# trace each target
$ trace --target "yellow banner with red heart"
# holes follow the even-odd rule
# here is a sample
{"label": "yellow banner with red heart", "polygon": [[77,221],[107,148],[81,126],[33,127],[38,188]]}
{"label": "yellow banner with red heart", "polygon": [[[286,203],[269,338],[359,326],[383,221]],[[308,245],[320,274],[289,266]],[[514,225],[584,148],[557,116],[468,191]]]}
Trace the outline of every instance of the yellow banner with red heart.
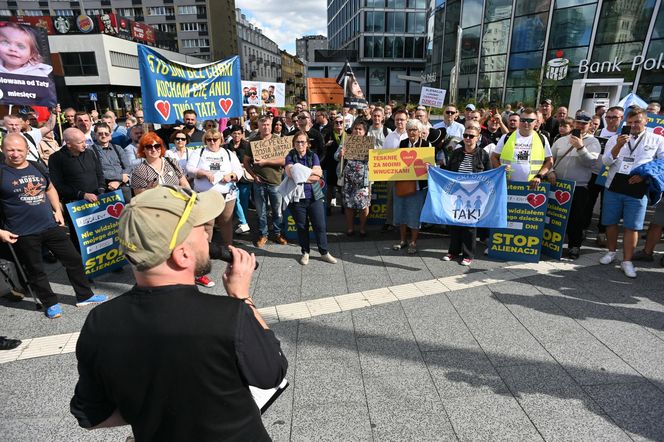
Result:
{"label": "yellow banner with red heart", "polygon": [[422,180],[428,178],[427,164],[435,165],[435,152],[433,147],[425,147],[421,148],[376,149],[369,150],[369,181],[389,181]]}

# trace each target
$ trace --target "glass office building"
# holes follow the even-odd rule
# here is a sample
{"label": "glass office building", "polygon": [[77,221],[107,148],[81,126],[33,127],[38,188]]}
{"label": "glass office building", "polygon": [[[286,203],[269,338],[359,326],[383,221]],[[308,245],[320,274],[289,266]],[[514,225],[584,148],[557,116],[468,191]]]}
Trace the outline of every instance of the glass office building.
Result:
{"label": "glass office building", "polygon": [[[430,4],[426,72],[437,77],[431,85],[450,90],[455,82],[458,89],[457,103],[466,101],[510,103],[521,101],[532,104],[545,97],[562,104],[569,102],[573,94],[587,94],[591,85],[595,94],[603,94],[601,85],[613,84],[621,97],[633,91],[646,100],[664,100],[664,16],[660,0],[434,0]],[[452,69],[458,64],[458,74]]]}

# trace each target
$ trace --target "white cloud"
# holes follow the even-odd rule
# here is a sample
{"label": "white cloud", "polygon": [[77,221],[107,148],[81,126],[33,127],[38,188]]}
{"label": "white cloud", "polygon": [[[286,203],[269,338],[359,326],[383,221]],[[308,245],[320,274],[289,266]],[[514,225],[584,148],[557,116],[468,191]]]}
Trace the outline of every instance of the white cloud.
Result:
{"label": "white cloud", "polygon": [[265,35],[277,43],[280,49],[284,49],[293,54],[295,53],[295,40],[305,35],[312,35],[316,34],[327,35],[327,0],[308,0],[304,1],[282,0],[235,0],[236,7],[241,9],[251,23],[260,28]]}

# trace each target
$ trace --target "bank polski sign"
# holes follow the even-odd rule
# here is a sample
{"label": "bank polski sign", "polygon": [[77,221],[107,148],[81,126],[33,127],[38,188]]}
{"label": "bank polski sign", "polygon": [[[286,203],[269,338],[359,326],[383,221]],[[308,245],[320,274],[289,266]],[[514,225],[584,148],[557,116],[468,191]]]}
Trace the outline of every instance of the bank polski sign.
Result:
{"label": "bank polski sign", "polygon": [[[641,67],[646,71],[659,70],[664,69],[664,51],[655,57],[648,58],[641,55],[637,55],[631,59],[623,60],[616,56],[611,60],[591,62],[589,59],[584,59],[579,62],[578,71],[579,74],[593,73],[610,73],[621,72],[630,70],[633,71]],[[557,51],[554,58],[548,61],[545,68],[545,78],[557,81],[562,80],[567,77],[570,60],[564,57],[563,51]]]}

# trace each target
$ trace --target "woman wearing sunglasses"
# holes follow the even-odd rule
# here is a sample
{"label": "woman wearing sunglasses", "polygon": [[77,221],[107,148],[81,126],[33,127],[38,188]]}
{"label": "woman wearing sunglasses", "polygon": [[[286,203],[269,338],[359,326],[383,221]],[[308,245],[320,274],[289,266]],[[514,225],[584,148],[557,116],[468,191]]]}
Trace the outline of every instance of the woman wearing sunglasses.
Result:
{"label": "woman wearing sunglasses", "polygon": [[[191,152],[187,164],[187,170],[194,178],[194,191],[201,192],[210,190],[220,192],[225,197],[225,206],[223,211],[214,221],[220,230],[222,246],[232,245],[233,235],[233,216],[237,195],[237,182],[244,172],[235,152],[222,148],[223,136],[218,130],[207,130],[202,139],[205,147]],[[211,242],[213,231],[213,223],[205,227]]]}
{"label": "woman wearing sunglasses", "polygon": [[131,180],[131,184],[134,194],[139,194],[148,189],[161,185],[177,185],[188,188],[189,184],[183,171],[175,160],[164,157],[165,152],[165,148],[160,137],[153,132],[149,132],[140,138],[137,151],[137,156],[144,159],[141,163],[133,169]]}
{"label": "woman wearing sunglasses", "polygon": [[190,138],[188,134],[182,130],[175,130],[170,137],[170,143],[174,144],[175,149],[166,150],[165,157],[171,158],[177,162],[182,170],[186,172],[186,167],[189,156],[189,150],[186,145],[190,142]]}
{"label": "woman wearing sunglasses", "polygon": [[[479,126],[469,122],[463,134],[463,143],[462,147],[456,149],[451,152],[447,165],[447,169],[453,172],[466,173],[476,173],[486,171],[491,169],[491,163],[489,155],[483,148],[479,147],[480,130]],[[473,227],[453,226],[448,226],[448,230],[450,234],[450,244],[448,253],[443,259],[443,261],[450,261],[455,260],[460,256],[464,256],[460,265],[470,266],[475,255],[475,249],[477,229]],[[470,204],[470,200],[465,203]]]}

